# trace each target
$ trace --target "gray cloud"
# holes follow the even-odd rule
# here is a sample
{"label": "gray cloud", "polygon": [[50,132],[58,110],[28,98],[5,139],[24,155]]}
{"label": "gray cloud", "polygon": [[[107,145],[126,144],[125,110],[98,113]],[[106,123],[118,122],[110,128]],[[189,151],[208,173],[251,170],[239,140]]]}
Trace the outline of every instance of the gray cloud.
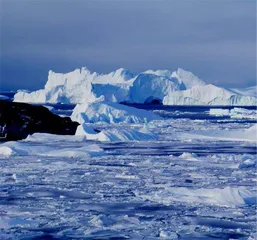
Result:
{"label": "gray cloud", "polygon": [[13,0],[0,0],[1,6],[1,88],[28,88],[35,89],[43,86],[47,78],[47,73],[49,69],[66,72],[85,65],[93,71],[106,72],[111,71],[119,67],[124,67],[136,72],[151,68],[169,69],[174,70],[179,66],[191,71],[204,80],[228,87],[242,87],[256,84],[256,61],[255,57],[256,49],[256,1],[222,0],[212,1],[208,0],[204,1],[159,1],[155,0],[149,1],[124,1],[99,0],[95,1],[79,0],[72,1],[60,0],[49,1]]}

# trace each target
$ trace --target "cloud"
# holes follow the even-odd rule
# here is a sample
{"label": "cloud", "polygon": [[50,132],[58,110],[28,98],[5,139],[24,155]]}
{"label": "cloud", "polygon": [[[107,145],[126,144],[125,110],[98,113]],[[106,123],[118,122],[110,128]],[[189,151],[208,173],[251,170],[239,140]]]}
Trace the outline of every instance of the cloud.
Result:
{"label": "cloud", "polygon": [[[22,80],[25,85],[32,88],[41,87],[48,76],[41,77],[50,69],[58,71],[69,71],[76,67],[87,66],[94,71],[107,72],[120,67],[128,68],[136,72],[151,68],[173,69],[180,67],[190,70],[204,79],[225,86],[233,86],[254,85],[256,78],[255,74],[256,62],[255,58],[256,48],[256,3],[252,1],[232,1],[226,0],[208,1],[125,1],[112,0],[106,1],[85,1],[81,0],[71,1],[62,0],[56,1],[2,0],[1,37],[1,87],[11,82],[15,89],[18,85],[17,74]],[[31,69],[38,69],[38,71],[30,76]],[[11,68],[15,71],[6,71]]]}

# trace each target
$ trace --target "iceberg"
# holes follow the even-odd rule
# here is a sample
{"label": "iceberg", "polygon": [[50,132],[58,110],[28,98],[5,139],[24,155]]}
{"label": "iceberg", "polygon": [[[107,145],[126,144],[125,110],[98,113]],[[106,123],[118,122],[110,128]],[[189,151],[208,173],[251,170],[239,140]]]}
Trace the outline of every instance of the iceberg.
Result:
{"label": "iceberg", "polygon": [[96,73],[91,74],[87,68],[82,68],[81,70],[77,69],[72,72],[66,73],[67,74],[56,73],[52,71],[49,71],[48,80],[45,86],[45,88],[40,90],[29,93],[28,92],[20,91],[14,96],[14,101],[17,102],[42,103],[67,103],[90,102],[95,101],[96,98],[92,90],[92,81],[96,75]]}
{"label": "iceberg", "polygon": [[165,96],[163,100],[163,105],[223,105],[242,106],[246,105],[247,106],[253,106],[257,104],[257,98],[246,96],[238,95],[231,91],[210,84],[202,86],[195,86],[190,89],[182,91],[177,91]]}
{"label": "iceberg", "polygon": [[89,103],[80,104],[76,105],[71,116],[71,119],[80,123],[80,124],[87,123],[95,123],[99,122],[114,123],[143,123],[148,122],[154,120],[158,120],[163,119],[151,112],[145,110],[139,109],[116,103],[110,102],[93,102]]}
{"label": "iceberg", "polygon": [[21,90],[16,93],[14,97],[14,102],[47,103],[70,103],[74,104],[94,102],[99,97],[104,96],[105,101],[119,103],[124,102],[144,104],[145,103],[162,103],[166,105],[232,105],[236,106],[253,105],[257,105],[256,91],[256,87],[242,90],[233,89],[231,90],[215,86],[211,84],[207,84],[192,73],[180,68],[176,71],[162,70],[148,70],[135,75],[128,70],[122,68],[107,74],[100,74],[95,72],[91,72],[85,67],[66,73],[56,73],[50,70],[48,75],[48,79],[43,89],[31,92]]}
{"label": "iceberg", "polygon": [[150,103],[154,101],[155,100],[160,102],[161,103],[163,99],[167,94],[171,94],[172,92],[184,89],[184,85],[181,83],[175,78],[169,78],[165,76],[159,76],[152,74],[142,74],[138,75],[134,82],[132,87],[130,89],[130,102],[135,103]]}

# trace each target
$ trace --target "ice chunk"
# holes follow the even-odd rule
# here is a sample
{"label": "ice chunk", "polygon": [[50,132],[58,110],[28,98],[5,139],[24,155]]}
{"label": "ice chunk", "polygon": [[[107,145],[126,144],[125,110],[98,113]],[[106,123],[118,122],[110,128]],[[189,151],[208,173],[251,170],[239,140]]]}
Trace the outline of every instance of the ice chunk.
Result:
{"label": "ice chunk", "polygon": [[91,103],[79,104],[75,107],[71,116],[71,119],[80,123],[94,123],[98,122],[117,123],[141,123],[148,122],[154,120],[160,120],[161,118],[153,113],[148,111],[127,106],[116,103],[106,102],[94,102],[96,103]]}
{"label": "ice chunk", "polygon": [[109,141],[115,141],[119,142],[130,141],[140,141],[157,140],[158,136],[147,129],[145,128],[139,129],[141,130],[127,129],[116,128],[104,130],[100,131],[102,132],[97,132],[91,127],[85,124],[78,126],[76,133],[77,136],[85,136],[88,140]]}
{"label": "ice chunk", "polygon": [[247,168],[251,168],[256,167],[256,160],[252,159],[248,159],[246,160],[245,160],[241,163],[239,164],[238,168],[240,169]]}
{"label": "ice chunk", "polygon": [[189,153],[185,152],[183,154],[178,157],[183,159],[190,160],[195,160],[193,161],[197,160],[195,161],[199,160],[196,158],[198,158],[197,154],[193,153]]}

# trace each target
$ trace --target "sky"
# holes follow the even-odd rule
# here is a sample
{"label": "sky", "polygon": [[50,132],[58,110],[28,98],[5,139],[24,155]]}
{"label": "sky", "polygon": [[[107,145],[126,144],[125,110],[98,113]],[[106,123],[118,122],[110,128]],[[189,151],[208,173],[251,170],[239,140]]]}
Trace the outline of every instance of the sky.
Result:
{"label": "sky", "polygon": [[118,0],[0,0],[0,90],[7,90],[26,89],[33,90],[43,88],[47,80],[49,69],[58,72],[67,72],[86,66],[89,70],[101,73],[107,73],[122,67],[136,73],[150,69],[165,69],[174,70],[181,68],[192,72],[204,81],[225,87],[236,87],[240,88],[256,85],[256,0]]}

